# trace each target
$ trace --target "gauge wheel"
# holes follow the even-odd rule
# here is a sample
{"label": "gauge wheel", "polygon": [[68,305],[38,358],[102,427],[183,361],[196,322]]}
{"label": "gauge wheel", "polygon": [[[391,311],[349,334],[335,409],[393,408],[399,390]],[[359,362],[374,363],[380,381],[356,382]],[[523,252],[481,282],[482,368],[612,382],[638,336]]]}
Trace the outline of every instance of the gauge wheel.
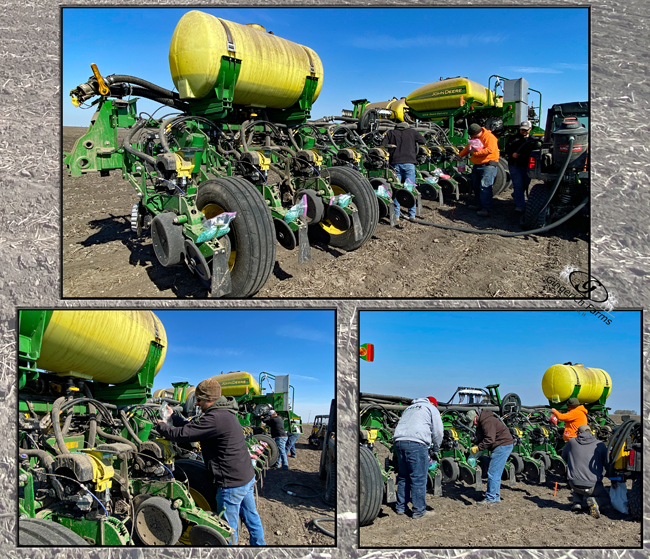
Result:
{"label": "gauge wheel", "polygon": [[334,195],[347,194],[353,194],[352,202],[357,209],[359,221],[362,231],[361,237],[355,241],[355,225],[344,231],[339,229],[327,219],[311,227],[319,229],[319,233],[323,234],[325,242],[330,245],[348,251],[356,250],[369,240],[374,233],[379,217],[379,208],[376,200],[376,194],[369,181],[357,171],[348,167],[334,167],[323,170],[322,176],[330,179],[330,184]]}
{"label": "gauge wheel", "polygon": [[232,290],[226,297],[250,297],[259,291],[268,279],[274,267],[276,254],[275,230],[270,211],[258,190],[248,181],[239,177],[224,177],[205,181],[199,187],[196,201],[197,209],[203,213],[208,220],[224,212],[236,212],[236,217],[231,223],[228,235],[231,249],[228,263],[231,277]]}

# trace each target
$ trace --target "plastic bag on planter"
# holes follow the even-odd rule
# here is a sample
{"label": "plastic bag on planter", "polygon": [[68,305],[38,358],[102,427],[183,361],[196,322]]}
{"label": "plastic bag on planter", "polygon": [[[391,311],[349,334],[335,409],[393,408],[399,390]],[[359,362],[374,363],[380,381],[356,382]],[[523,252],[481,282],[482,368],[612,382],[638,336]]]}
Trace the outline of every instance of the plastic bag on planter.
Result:
{"label": "plastic bag on planter", "polygon": [[305,193],[300,201],[300,202],[291,207],[286,213],[283,218],[286,223],[290,223],[294,221],[300,216],[307,216],[307,197]]}
{"label": "plastic bag on planter", "polygon": [[416,186],[410,179],[406,179],[406,180],[403,185],[404,188],[413,193],[415,193],[415,186]]}
{"label": "plastic bag on planter", "polygon": [[436,177],[444,179],[449,179],[451,175],[445,174],[443,170],[439,168],[437,168],[432,172]]}
{"label": "plastic bag on planter", "polygon": [[383,198],[392,198],[392,193],[382,184],[380,184],[377,189],[376,191],[376,195]]}
{"label": "plastic bag on planter", "polygon": [[433,186],[437,185],[439,178],[438,176],[431,176],[426,178],[425,177],[425,182]]}
{"label": "plastic bag on planter", "polygon": [[474,148],[474,150],[480,150],[484,149],[484,145],[480,139],[476,138],[474,139],[470,139],[468,142],[469,146]]}
{"label": "plastic bag on planter", "polygon": [[609,494],[613,508],[624,514],[629,514],[628,507],[627,488],[625,483],[623,482],[612,481],[612,482]]}
{"label": "plastic bag on planter", "polygon": [[337,205],[343,208],[347,207],[351,200],[353,195],[347,194],[341,194],[331,198],[329,205]]}
{"label": "plastic bag on planter", "polygon": [[218,238],[226,234],[230,231],[230,223],[236,216],[236,212],[225,212],[213,218],[204,220],[202,223],[204,230],[196,239],[196,244],[208,241],[216,236]]}

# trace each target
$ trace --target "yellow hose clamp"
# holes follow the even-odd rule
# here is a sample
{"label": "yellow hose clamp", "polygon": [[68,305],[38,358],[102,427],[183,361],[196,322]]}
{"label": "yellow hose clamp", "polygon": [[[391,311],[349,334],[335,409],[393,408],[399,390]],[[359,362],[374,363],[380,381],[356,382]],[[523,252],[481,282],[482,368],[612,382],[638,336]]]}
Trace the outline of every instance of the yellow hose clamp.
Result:
{"label": "yellow hose clamp", "polygon": [[378,431],[373,429],[374,430],[367,430],[367,437],[368,443],[374,443],[377,438],[377,435]]}
{"label": "yellow hose clamp", "polygon": [[72,95],[71,99],[72,103],[75,107],[79,107],[81,105],[81,101],[76,96]]}
{"label": "yellow hose clamp", "polygon": [[104,96],[109,95],[110,91],[99,71],[95,63],[91,63],[91,68],[96,79],[98,83],[98,88],[100,95]]}
{"label": "yellow hose clamp", "polygon": [[191,178],[191,174],[194,167],[194,159],[193,157],[189,160],[183,158],[182,154],[178,152],[174,152],[176,159],[176,173],[178,177],[182,177]]}
{"label": "yellow hose clamp", "polygon": [[429,156],[431,155],[431,151],[428,146],[422,145],[421,147],[427,156]]}
{"label": "yellow hose clamp", "polygon": [[84,453],[91,460],[93,471],[93,478],[92,480],[95,485],[95,489],[97,492],[101,492],[112,487],[112,478],[114,475],[114,469],[110,460],[103,457],[105,455],[100,451],[92,451]]}
{"label": "yellow hose clamp", "polygon": [[452,437],[454,440],[458,440],[458,433],[456,429],[452,428],[450,430]]}
{"label": "yellow hose clamp", "polygon": [[313,149],[312,150],[314,159],[314,164],[317,168],[318,167],[322,166],[323,161],[323,157],[319,154],[317,150]]}
{"label": "yellow hose clamp", "polygon": [[261,171],[268,171],[270,166],[271,161],[270,157],[267,157],[263,152],[259,151],[257,153],[259,160],[258,166]]}
{"label": "yellow hose clamp", "polygon": [[388,161],[390,158],[390,154],[386,148],[381,147],[377,149],[379,149],[381,150],[383,158]]}
{"label": "yellow hose clamp", "polygon": [[351,150],[353,153],[354,162],[357,163],[361,160],[361,154],[355,149],[351,149]]}
{"label": "yellow hose clamp", "polygon": [[522,429],[518,427],[515,427],[514,429],[518,437],[521,437],[523,433]]}
{"label": "yellow hose clamp", "polygon": [[542,431],[545,437],[548,437],[549,435],[549,431],[547,427],[543,426],[541,426]]}

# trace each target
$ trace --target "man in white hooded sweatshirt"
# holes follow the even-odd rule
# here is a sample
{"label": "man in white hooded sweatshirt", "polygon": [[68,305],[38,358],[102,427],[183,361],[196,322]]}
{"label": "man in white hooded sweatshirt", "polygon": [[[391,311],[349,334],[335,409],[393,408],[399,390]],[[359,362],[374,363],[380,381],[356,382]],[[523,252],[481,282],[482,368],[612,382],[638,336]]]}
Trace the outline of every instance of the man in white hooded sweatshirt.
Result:
{"label": "man in white hooded sweatshirt", "polygon": [[405,514],[407,502],[412,501],[412,519],[424,517],[426,510],[426,504],[425,500],[427,483],[427,475],[429,460],[429,447],[433,446],[438,448],[443,438],[443,424],[437,407],[430,401],[434,398],[416,398],[403,413],[397,426],[393,438],[398,462],[397,485],[397,501],[395,509],[397,514]]}

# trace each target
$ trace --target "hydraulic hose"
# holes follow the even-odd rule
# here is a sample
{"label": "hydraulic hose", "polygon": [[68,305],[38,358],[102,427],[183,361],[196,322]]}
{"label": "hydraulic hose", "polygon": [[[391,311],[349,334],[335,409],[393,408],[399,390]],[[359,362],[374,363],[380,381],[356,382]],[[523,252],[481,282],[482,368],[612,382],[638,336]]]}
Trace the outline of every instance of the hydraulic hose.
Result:
{"label": "hydraulic hose", "polygon": [[119,415],[127,431],[137,445],[141,445],[142,441],[137,435],[130,424],[127,416],[123,409],[119,411]]}
{"label": "hydraulic hose", "polygon": [[607,444],[607,455],[608,459],[607,470],[607,475],[610,476],[614,473],[614,465],[616,460],[624,445],[626,440],[632,431],[639,425],[639,421],[631,419],[622,424],[614,433]]}
{"label": "hydraulic hose", "polygon": [[320,524],[320,522],[328,521],[335,522],[335,519],[331,517],[321,517],[313,519],[312,520],[313,525],[325,534],[335,539],[335,533],[324,528]]}
{"label": "hydraulic hose", "polygon": [[20,455],[33,456],[37,457],[41,465],[49,472],[51,472],[51,468],[54,462],[54,460],[50,454],[43,450],[37,449],[22,449],[18,448]]}
{"label": "hydraulic hose", "polygon": [[58,455],[65,454],[70,454],[70,450],[66,446],[59,421],[59,417],[62,405],[66,402],[66,397],[63,396],[57,399],[52,406],[51,415],[51,420],[57,445],[56,451]]}
{"label": "hydraulic hose", "polygon": [[544,227],[528,231],[520,232],[509,232],[463,228],[429,222],[407,217],[408,221],[421,225],[437,227],[439,228],[477,234],[488,234],[497,235],[505,237],[513,237],[540,234],[558,226],[567,221],[581,210],[588,202],[590,198],[587,197],[573,210],[568,214],[555,222]]}
{"label": "hydraulic hose", "polygon": [[179,99],[179,94],[161,87],[157,85],[137,77],[126,75],[110,75],[105,78],[105,81],[109,84],[127,83],[137,85],[157,93],[161,97],[172,99]]}
{"label": "hydraulic hose", "polygon": [[156,160],[155,158],[135,149],[131,146],[131,142],[136,133],[143,128],[146,124],[146,119],[143,119],[136,123],[133,127],[129,133],[124,140],[123,144],[123,148],[129,153],[143,160],[151,165],[155,168],[156,166]]}
{"label": "hydraulic hose", "polygon": [[136,444],[121,436],[108,433],[104,431],[98,426],[97,429],[97,434],[101,437],[105,438],[106,440],[110,440],[126,444],[130,446],[134,452],[138,452],[138,448]]}
{"label": "hydraulic hose", "polygon": [[[88,435],[88,444],[89,448],[94,448],[96,440],[97,426],[97,410],[93,403],[89,402],[88,406],[90,415],[91,415],[89,428]],[[82,390],[86,397],[92,399],[92,394],[87,384],[83,382]]]}

